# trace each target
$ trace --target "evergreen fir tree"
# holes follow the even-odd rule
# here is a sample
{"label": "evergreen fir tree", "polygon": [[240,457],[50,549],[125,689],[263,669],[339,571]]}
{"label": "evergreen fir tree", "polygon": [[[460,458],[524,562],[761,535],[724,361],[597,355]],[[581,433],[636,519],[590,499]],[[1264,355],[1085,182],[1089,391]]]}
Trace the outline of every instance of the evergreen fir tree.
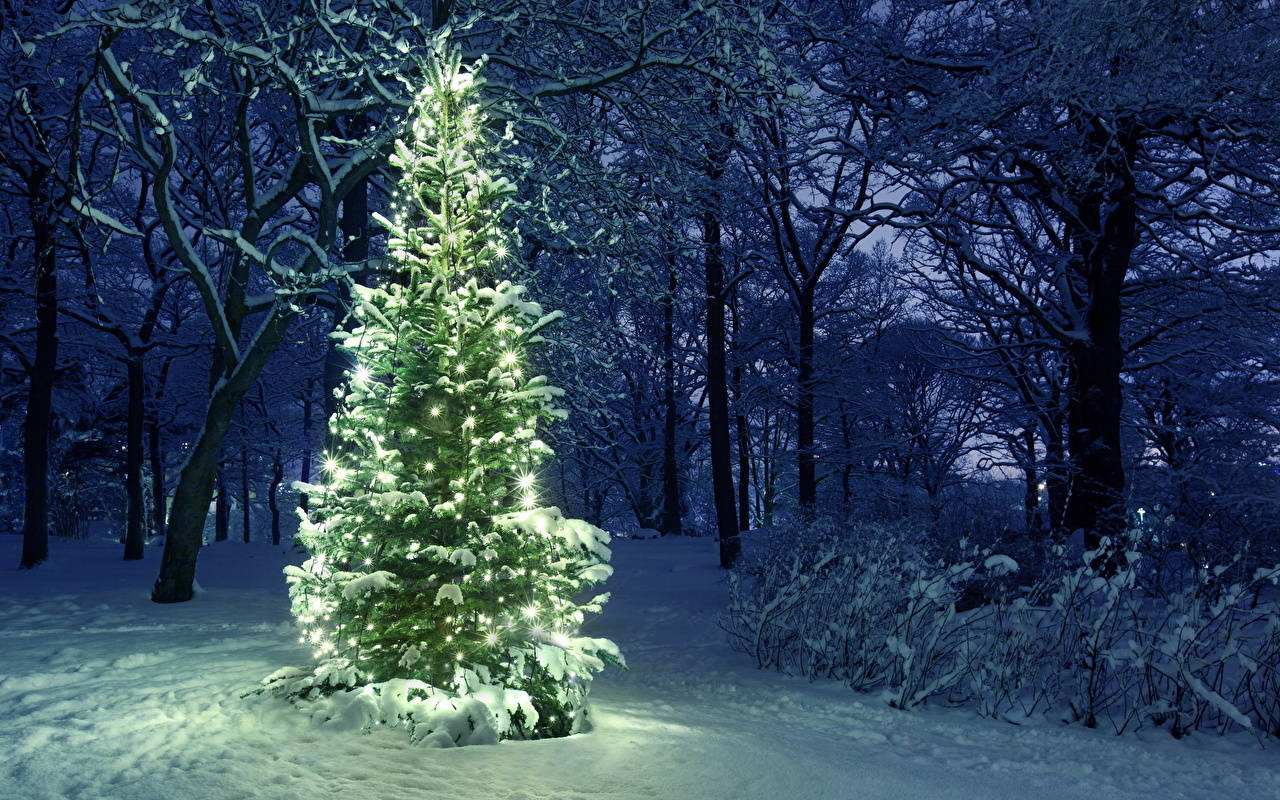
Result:
{"label": "evergreen fir tree", "polygon": [[395,279],[377,287],[354,287],[358,329],[340,335],[355,363],[330,423],[332,446],[323,463],[326,483],[306,489],[314,497],[299,534],[312,556],[302,567],[287,570],[295,616],[321,665],[315,670],[285,670],[268,679],[270,688],[299,698],[328,700],[327,716],[348,714],[356,702],[366,724],[400,721],[418,738],[442,744],[565,735],[581,728],[591,674],[622,659],[612,642],[577,634],[585,613],[598,611],[607,594],[580,602],[579,592],[610,575],[608,534],[582,521],[563,518],[558,509],[539,506],[538,467],[552,452],[537,436],[537,426],[564,414],[552,404],[562,392],[532,370],[525,349],[542,341],[541,330],[560,317],[525,299],[523,287],[496,279],[513,258],[513,238],[503,227],[515,186],[491,169],[501,139],[491,131],[478,100],[482,81],[452,52],[434,59],[391,163],[403,172],[391,219],[378,218],[391,234],[389,253]]}

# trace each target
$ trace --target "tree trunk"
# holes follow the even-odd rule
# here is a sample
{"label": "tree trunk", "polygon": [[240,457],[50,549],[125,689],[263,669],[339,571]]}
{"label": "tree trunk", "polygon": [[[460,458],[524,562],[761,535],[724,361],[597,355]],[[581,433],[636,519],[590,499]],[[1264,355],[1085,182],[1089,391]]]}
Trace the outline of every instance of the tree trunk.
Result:
{"label": "tree trunk", "polygon": [[126,360],[127,375],[126,466],[125,475],[127,506],[127,519],[123,560],[138,560],[143,558],[145,535],[145,512],[143,478],[144,449],[145,385],[145,367],[142,352],[130,352]]}
{"label": "tree trunk", "polygon": [[215,530],[214,541],[219,542],[227,540],[229,536],[230,501],[223,465],[219,464],[215,478],[216,488],[217,493],[215,503]]}
{"label": "tree trunk", "polygon": [[151,476],[152,506],[153,518],[152,522],[153,536],[163,537],[165,533],[166,507],[166,487],[160,426],[153,420],[148,426],[148,452]]}
{"label": "tree trunk", "polygon": [[597,489],[590,492],[590,502],[588,507],[590,516],[590,521],[598,526],[603,522],[603,508],[605,497],[605,491]]}
{"label": "tree trunk", "polygon": [[52,392],[56,368],[58,344],[57,328],[58,302],[54,232],[56,221],[49,211],[48,185],[49,173],[43,169],[37,171],[29,181],[35,267],[35,356],[29,371],[29,386],[23,434],[24,482],[25,489],[23,539],[20,568],[31,568],[47,558],[49,530],[49,485],[48,478],[50,429],[52,422]]}
{"label": "tree trunk", "polygon": [[271,540],[273,546],[279,546],[281,541],[280,510],[278,500],[278,494],[282,484],[284,475],[283,462],[281,450],[277,448],[274,453],[272,479],[268,494],[268,503],[271,514]]}
{"label": "tree trunk", "polygon": [[702,231],[705,250],[707,354],[707,385],[713,494],[721,567],[730,568],[740,553],[731,461],[726,361],[725,302],[723,288],[723,266],[720,222],[717,211],[710,209],[703,213]]}
{"label": "tree trunk", "polygon": [[241,475],[242,501],[242,528],[243,542],[247,544],[251,542],[251,488],[249,479],[248,456],[247,446],[242,446],[241,453]]}
{"label": "tree trunk", "polygon": [[1040,478],[1036,465],[1036,441],[1034,427],[1028,426],[1022,430],[1020,443],[1015,440],[1011,445],[1015,459],[1022,462],[1024,466],[1024,525],[1028,534],[1033,533],[1040,529],[1039,519],[1040,509]]}
{"label": "tree trunk", "polygon": [[[740,531],[750,530],[750,454],[748,420],[745,411],[746,404],[743,387],[743,369],[740,362],[736,360],[731,372],[734,406],[734,414],[738,468],[737,496],[738,512],[738,527]],[[735,302],[732,308],[733,332],[735,347],[738,343],[739,329],[739,317],[736,306],[737,298],[735,293]]]}
{"label": "tree trunk", "polygon": [[751,526],[750,505],[750,456],[749,433],[747,425],[747,417],[739,412],[735,417],[738,464],[738,483],[737,488],[738,510],[738,522],[740,531],[749,530]]}
{"label": "tree trunk", "polygon": [[[314,405],[313,390],[316,382],[312,379],[308,381],[303,404],[302,432],[303,436],[300,472],[300,483],[309,484],[311,479],[312,462],[314,457],[312,448],[313,412]],[[304,512],[308,510],[309,498],[306,492],[300,492],[298,499],[298,507]]]}
{"label": "tree trunk", "polygon": [[1124,492],[1125,482],[1120,437],[1120,415],[1122,400],[1119,363],[1120,357],[1117,335],[1113,354],[1107,346],[1083,348],[1073,358],[1068,411],[1069,428],[1068,441],[1071,469],[1070,489],[1065,512],[1065,527],[1069,531],[1083,530],[1085,547],[1089,550],[1097,549],[1104,535],[1117,542],[1125,527]]}
{"label": "tree trunk", "polygon": [[1050,533],[1059,541],[1063,541],[1068,532],[1065,526],[1065,510],[1070,491],[1070,486],[1066,461],[1066,446],[1061,434],[1062,426],[1056,426],[1055,431],[1046,437],[1045,445],[1046,455],[1041,473],[1047,486],[1046,496],[1047,502],[1047,521]]}
{"label": "tree trunk", "polygon": [[668,257],[668,285],[663,300],[663,386],[664,420],[662,480],[663,484],[663,514],[662,531],[664,535],[679,535],[683,533],[681,510],[681,492],[677,454],[678,409],[675,380],[674,313],[677,285],[676,257],[674,251]]}
{"label": "tree trunk", "polygon": [[244,394],[252,385],[287,331],[292,318],[290,313],[278,309],[271,311],[276,316],[264,322],[252,348],[242,356],[242,361],[226,378],[215,385],[205,417],[205,423],[181,471],[174,498],[160,571],[152,595],[152,601],[160,603],[184,602],[192,598],[196,562],[223,442],[237,407]]}
{"label": "tree trunk", "polygon": [[[152,499],[153,528],[152,536],[165,537],[167,512],[167,476],[165,470],[161,427],[156,417],[159,409],[153,405],[148,421],[148,455],[150,463]],[[173,361],[173,357],[168,357],[163,360],[156,382],[153,397],[153,403],[158,403],[167,386],[168,374]]]}
{"label": "tree trunk", "polygon": [[701,221],[701,230],[704,250],[707,368],[706,387],[709,417],[709,440],[713,496],[721,568],[732,568],[740,553],[732,471],[726,362],[725,298],[721,213],[722,201],[719,182],[723,174],[733,131],[729,123],[721,119],[720,98],[712,98],[708,110],[708,119],[720,121],[705,149],[704,173],[707,190]]}
{"label": "tree trunk", "polygon": [[842,409],[840,421],[841,427],[842,442],[844,449],[844,456],[841,471],[841,489],[842,509],[844,514],[848,515],[852,509],[852,494],[851,487],[853,467],[852,450],[851,423],[848,414]]}
{"label": "tree trunk", "polygon": [[[1071,345],[1068,387],[1068,445],[1071,467],[1071,488],[1064,516],[1068,531],[1083,530],[1086,550],[1097,549],[1103,536],[1117,543],[1125,528],[1125,479],[1120,431],[1122,406],[1121,373],[1123,365],[1121,330],[1123,284],[1136,242],[1136,189],[1129,166],[1131,158],[1125,132],[1101,121],[1094,121],[1090,139],[1098,156],[1098,174],[1081,202],[1080,232],[1076,239],[1081,273],[1077,277],[1087,301],[1088,339]],[[1104,554],[1109,569],[1117,566],[1113,558]]]}
{"label": "tree trunk", "polygon": [[215,446],[212,442],[213,436],[206,433],[197,440],[195,448],[181,471],[172,505],[160,570],[152,595],[152,601],[160,603],[183,602],[192,598],[197,552],[201,544],[209,497],[213,494],[214,479],[221,442],[220,435]]}
{"label": "tree trunk", "polygon": [[[361,180],[342,201],[339,225],[344,244],[342,252],[344,261],[351,264],[367,262],[369,255],[368,220],[368,180]],[[330,339],[323,370],[323,406],[325,422],[325,448],[327,452],[329,440],[328,423],[337,409],[335,391],[343,384],[345,373],[351,366],[350,358],[337,345],[336,340]],[[334,316],[335,328],[353,329],[357,323],[354,319],[347,319],[346,313],[351,303],[350,285],[341,279],[337,283]],[[366,272],[363,267],[351,272],[351,281],[358,283],[366,279]]]}
{"label": "tree trunk", "polygon": [[798,296],[799,350],[797,357],[797,482],[798,500],[801,516],[812,519],[816,509],[816,455],[814,451],[815,431],[815,406],[813,371],[815,318],[813,293],[807,289]]}
{"label": "tree trunk", "polygon": [[758,515],[761,527],[769,528],[773,525],[776,497],[776,478],[773,455],[778,449],[778,443],[775,437],[777,431],[770,425],[770,418],[767,412],[762,418],[760,432],[763,454],[757,461],[758,466],[754,483],[759,510]]}
{"label": "tree trunk", "polygon": [[631,508],[639,526],[646,529],[657,530],[663,523],[663,506],[655,495],[655,489],[659,484],[658,476],[653,475],[656,466],[646,458],[638,470],[635,490],[628,493]]}

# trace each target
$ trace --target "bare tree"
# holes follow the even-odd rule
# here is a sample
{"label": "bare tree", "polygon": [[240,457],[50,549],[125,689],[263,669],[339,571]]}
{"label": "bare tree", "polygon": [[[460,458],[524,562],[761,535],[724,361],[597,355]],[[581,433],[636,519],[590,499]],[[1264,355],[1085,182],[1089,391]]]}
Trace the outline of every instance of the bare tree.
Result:
{"label": "bare tree", "polygon": [[33,39],[58,25],[68,12],[69,2],[5,3],[0,8],[0,29],[6,33],[0,46],[0,109],[5,121],[0,137],[0,182],[11,210],[23,209],[21,228],[11,229],[6,249],[10,259],[19,253],[30,259],[31,295],[34,299],[33,354],[25,360],[28,387],[23,432],[24,488],[23,548],[20,565],[30,569],[47,557],[49,528],[49,441],[55,373],[58,361],[58,257],[76,242],[68,211],[77,152],[79,108],[91,74],[82,45],[84,37],[67,34],[47,39],[40,48]]}
{"label": "bare tree", "polygon": [[[1019,5],[912,2],[893,4],[877,45],[896,90],[879,108],[898,119],[895,173],[913,195],[902,209],[939,248],[936,268],[957,291],[939,299],[960,298],[974,312],[1029,316],[1066,354],[1070,488],[1063,527],[1083,531],[1089,548],[1125,529],[1125,478],[1121,436],[1126,317],[1134,311],[1133,296],[1145,285],[1163,281],[1199,282],[1225,279],[1276,246],[1280,200],[1277,74],[1277,17],[1267,4],[1178,2],[1157,4],[1127,0],[1102,6],[1087,2]],[[1022,265],[1007,260],[1008,248],[1015,247]],[[1031,274],[1034,290],[1019,276]]]}
{"label": "bare tree", "polygon": [[[337,122],[372,108],[393,108],[403,100],[392,76],[412,63],[394,44],[423,41],[415,32],[416,18],[379,4],[365,16],[331,16],[339,9],[315,8],[309,16],[263,15],[256,9],[144,3],[106,12],[94,19],[102,30],[97,59],[103,75],[101,93],[123,99],[102,126],[119,140],[121,173],[145,176],[151,188],[150,203],[167,244],[199,296],[215,340],[208,404],[202,427],[182,469],[171,510],[163,560],[152,598],[158,602],[181,602],[191,597],[196,555],[224,441],[235,410],[285,336],[304,302],[338,274],[332,259],[342,198],[380,165],[395,131],[391,121],[357,141],[332,137]],[[127,223],[85,203],[85,213],[124,233],[134,232]],[[182,89],[175,92],[171,76],[181,75]]]}

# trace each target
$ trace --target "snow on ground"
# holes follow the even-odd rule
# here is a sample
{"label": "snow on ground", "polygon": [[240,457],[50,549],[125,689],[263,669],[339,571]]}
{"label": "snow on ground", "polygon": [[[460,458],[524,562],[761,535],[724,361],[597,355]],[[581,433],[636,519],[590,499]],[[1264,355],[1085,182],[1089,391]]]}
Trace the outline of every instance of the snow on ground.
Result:
{"label": "snow on ground", "polygon": [[18,536],[1,536],[0,552],[0,800],[181,800],[273,798],[524,800],[915,798],[1280,798],[1280,746],[1261,749],[1251,739],[1174,741],[1157,730],[1138,738],[1049,724],[1021,727],[975,718],[965,710],[896,711],[836,684],[817,684],[757,670],[746,657],[729,649],[714,620],[725,596],[710,539],[616,541],[612,602],[590,631],[617,640],[630,663],[630,672],[608,671],[594,682],[592,732],[564,739],[445,750],[411,747],[402,731],[380,729],[363,737],[327,730],[277,699],[239,697],[278,666],[307,663],[309,652],[296,641],[280,567],[291,557],[286,549],[226,542],[203,551],[197,576],[203,592],[191,603],[159,607],[147,599],[160,554],[150,549],[144,562],[122,563],[118,545],[54,541],[52,562],[32,572],[13,571],[21,550]]}

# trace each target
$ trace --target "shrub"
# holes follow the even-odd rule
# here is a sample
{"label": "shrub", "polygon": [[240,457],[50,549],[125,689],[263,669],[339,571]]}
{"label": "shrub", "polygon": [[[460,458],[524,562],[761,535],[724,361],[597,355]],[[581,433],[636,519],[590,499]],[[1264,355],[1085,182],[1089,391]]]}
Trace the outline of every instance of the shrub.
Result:
{"label": "shrub", "polygon": [[749,542],[747,556],[729,578],[731,601],[720,621],[734,644],[763,666],[794,674],[842,680],[858,691],[877,691],[894,707],[909,709],[931,700],[969,705],[982,715],[1016,722],[1044,714],[1122,732],[1159,724],[1178,737],[1190,731],[1250,730],[1259,735],[1280,736],[1280,606],[1262,590],[1280,580],[1280,565],[1206,592],[1225,570],[1182,571],[1180,581],[1146,563],[1136,534],[1125,543],[1121,569],[1107,576],[1090,566],[1094,553],[1071,558],[1063,548],[1052,549],[1035,575],[1020,574],[1015,560],[985,549],[962,548],[962,559],[940,559],[924,533],[883,524],[842,526],[827,520],[809,526],[767,530]]}

